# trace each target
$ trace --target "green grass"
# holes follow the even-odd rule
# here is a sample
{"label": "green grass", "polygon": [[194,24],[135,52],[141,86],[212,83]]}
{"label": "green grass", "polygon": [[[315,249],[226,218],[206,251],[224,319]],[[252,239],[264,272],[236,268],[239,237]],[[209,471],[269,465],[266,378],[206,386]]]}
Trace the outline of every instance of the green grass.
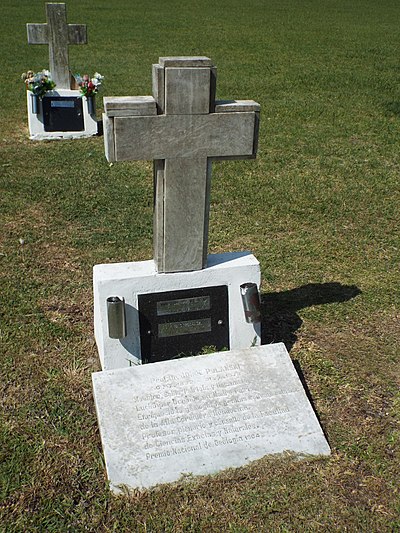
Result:
{"label": "green grass", "polygon": [[290,457],[266,458],[247,467],[115,499],[108,491],[91,388],[91,372],[100,369],[92,331],[92,265],[104,262],[149,259],[152,254],[152,176],[150,162],[118,163],[110,167],[104,157],[103,139],[35,143],[28,141],[25,96],[20,74],[30,68],[37,70],[48,66],[47,46],[27,46],[25,22],[45,22],[43,3],[3,0],[0,6],[3,28],[0,33],[2,76],[0,84],[0,362],[0,531],[169,531],[280,531],[395,531],[400,529],[399,488],[400,471],[399,318],[399,256],[400,36],[398,29],[400,6],[395,0],[306,0],[159,2],[70,0],[67,5],[69,22],[88,24],[89,45],[70,47],[71,70],[105,75],[104,95],[151,95],[151,64],[167,55],[208,55],[218,67],[217,98],[252,98],[262,105],[259,151],[257,160],[214,163],[209,252],[251,250],[261,262],[263,286],[264,342],[285,341],[304,379],[332,448],[331,458],[294,462]]}

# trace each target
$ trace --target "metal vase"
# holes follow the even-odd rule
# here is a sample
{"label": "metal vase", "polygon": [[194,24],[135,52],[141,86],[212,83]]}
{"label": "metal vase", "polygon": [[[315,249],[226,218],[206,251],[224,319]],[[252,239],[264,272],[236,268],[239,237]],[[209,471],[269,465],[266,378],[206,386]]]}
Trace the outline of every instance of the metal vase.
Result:
{"label": "metal vase", "polygon": [[40,99],[38,95],[32,94],[32,113],[35,114],[39,114],[40,112]]}
{"label": "metal vase", "polygon": [[121,339],[126,337],[127,333],[126,326],[125,303],[124,299],[117,296],[111,296],[106,299],[107,307],[108,323],[109,337],[115,339]]}
{"label": "metal vase", "polygon": [[95,114],[95,97],[93,96],[89,96],[87,97],[88,113],[91,115]]}
{"label": "metal vase", "polygon": [[249,282],[244,284],[240,285],[240,289],[246,322],[249,323],[256,323],[261,321],[261,316],[260,299],[257,284]]}

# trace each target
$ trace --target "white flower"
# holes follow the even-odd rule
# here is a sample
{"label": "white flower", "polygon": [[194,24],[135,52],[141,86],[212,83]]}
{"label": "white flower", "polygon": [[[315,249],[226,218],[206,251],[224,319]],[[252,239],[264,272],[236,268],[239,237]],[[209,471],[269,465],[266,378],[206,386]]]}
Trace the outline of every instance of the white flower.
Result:
{"label": "white flower", "polygon": [[97,72],[94,73],[94,78],[95,78],[100,81],[104,79],[104,76],[103,76]]}

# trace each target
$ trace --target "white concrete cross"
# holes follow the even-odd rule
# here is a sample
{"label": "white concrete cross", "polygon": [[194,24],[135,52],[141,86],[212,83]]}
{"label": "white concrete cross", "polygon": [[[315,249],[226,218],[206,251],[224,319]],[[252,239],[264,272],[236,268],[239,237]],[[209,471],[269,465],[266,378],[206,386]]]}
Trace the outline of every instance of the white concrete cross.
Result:
{"label": "white concrete cross", "polygon": [[207,258],[208,226],[210,199],[211,165],[212,160],[254,158],[256,154],[260,105],[253,101],[215,101],[216,70],[208,57],[172,57],[159,59],[159,64],[153,66],[153,97],[116,97],[104,99],[105,112],[104,123],[106,158],[110,161],[137,160],[153,160],[155,184],[154,229],[154,258],[159,272],[198,271],[206,266]]}
{"label": "white concrete cross", "polygon": [[53,79],[59,89],[70,89],[70,78],[68,52],[68,48],[69,44],[87,44],[87,38],[86,25],[79,24],[67,24],[66,11],[66,7],[64,3],[46,3],[46,7],[47,23],[40,24],[32,23],[27,23],[28,44],[49,44],[49,68]]}

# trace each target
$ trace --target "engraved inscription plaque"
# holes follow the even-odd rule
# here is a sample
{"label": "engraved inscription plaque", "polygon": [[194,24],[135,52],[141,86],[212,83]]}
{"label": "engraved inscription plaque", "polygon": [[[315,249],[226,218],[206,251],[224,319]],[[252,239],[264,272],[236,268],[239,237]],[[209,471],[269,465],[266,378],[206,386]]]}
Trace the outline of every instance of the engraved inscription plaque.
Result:
{"label": "engraved inscription plaque", "polygon": [[94,393],[107,469],[113,492],[121,492],[122,487],[150,487],[160,483],[176,481],[185,473],[200,475],[214,473],[229,467],[242,466],[265,455],[291,451],[298,454],[329,455],[330,449],[285,346],[281,343],[251,348],[127,368],[93,373]]}
{"label": "engraved inscription plaque", "polygon": [[210,346],[217,350],[229,349],[228,291],[226,286],[202,287],[203,288],[138,295],[138,301],[142,363],[148,363],[199,354],[205,348]]}
{"label": "engraved inscription plaque", "polygon": [[48,132],[59,131],[84,131],[84,125],[82,99],[79,97],[73,97],[47,96],[43,98],[43,102],[44,130]]}
{"label": "engraved inscription plaque", "polygon": [[211,330],[211,318],[204,318],[202,319],[198,319],[180,322],[168,322],[159,324],[158,329],[158,337],[167,337],[181,335],[210,332]]}
{"label": "engraved inscription plaque", "polygon": [[185,312],[205,310],[209,310],[211,305],[209,296],[204,296],[202,297],[185,298],[168,301],[163,301],[157,302],[157,316],[160,316],[172,314]]}

